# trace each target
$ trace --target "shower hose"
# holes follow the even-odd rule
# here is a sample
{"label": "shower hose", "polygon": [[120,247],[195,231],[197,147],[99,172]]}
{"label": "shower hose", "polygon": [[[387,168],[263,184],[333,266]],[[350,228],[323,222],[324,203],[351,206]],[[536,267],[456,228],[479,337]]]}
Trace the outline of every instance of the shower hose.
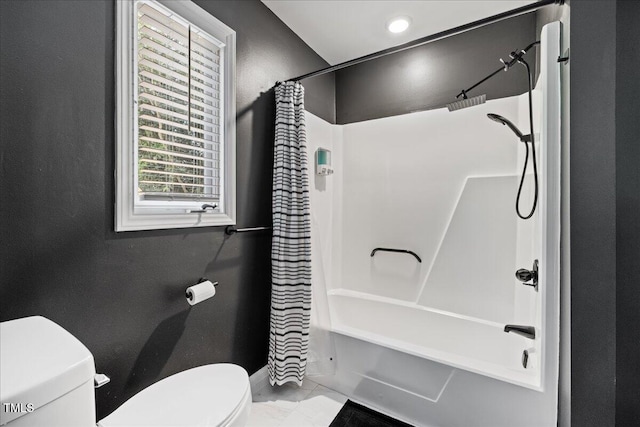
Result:
{"label": "shower hose", "polygon": [[529,64],[522,59],[517,60],[527,68],[528,86],[529,116],[530,126],[530,137],[534,178],[534,198],[532,207],[530,211],[527,215],[523,215],[520,211],[519,204],[529,158],[529,146],[527,142],[524,142],[526,151],[524,165],[522,175],[519,186],[515,204],[517,214],[520,218],[525,220],[531,218],[535,212],[537,206],[538,194],[538,180],[534,133],[533,118],[532,85],[532,78]]}

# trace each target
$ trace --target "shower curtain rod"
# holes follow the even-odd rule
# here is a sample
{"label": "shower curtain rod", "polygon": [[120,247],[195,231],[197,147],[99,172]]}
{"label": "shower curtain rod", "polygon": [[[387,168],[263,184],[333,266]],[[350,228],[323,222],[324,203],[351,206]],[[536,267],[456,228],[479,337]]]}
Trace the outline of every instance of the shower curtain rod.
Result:
{"label": "shower curtain rod", "polygon": [[509,18],[531,12],[552,4],[559,5],[563,4],[565,0],[539,0],[539,1],[508,11],[440,32],[399,45],[331,66],[288,80],[291,81],[299,81],[304,79],[321,75],[336,71],[347,67],[365,62],[429,43],[441,39],[458,34]]}

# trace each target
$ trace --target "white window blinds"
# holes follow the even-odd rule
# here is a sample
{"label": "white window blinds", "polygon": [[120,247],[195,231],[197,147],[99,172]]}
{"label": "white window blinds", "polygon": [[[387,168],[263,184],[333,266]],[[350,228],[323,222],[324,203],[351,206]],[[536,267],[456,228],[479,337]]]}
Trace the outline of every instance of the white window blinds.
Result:
{"label": "white window blinds", "polygon": [[138,197],[140,201],[163,201],[178,200],[219,201],[221,196],[222,156],[224,121],[222,103],[224,44],[158,4],[150,2],[139,2],[137,8],[137,75],[138,79],[137,100],[137,179]]}

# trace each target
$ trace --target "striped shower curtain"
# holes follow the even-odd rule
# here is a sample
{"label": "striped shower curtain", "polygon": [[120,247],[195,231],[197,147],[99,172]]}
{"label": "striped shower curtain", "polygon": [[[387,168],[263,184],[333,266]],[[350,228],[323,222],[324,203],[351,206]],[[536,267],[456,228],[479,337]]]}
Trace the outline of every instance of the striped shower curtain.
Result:
{"label": "striped shower curtain", "polygon": [[273,215],[271,312],[268,366],[270,383],[280,385],[292,381],[301,386],[306,367],[309,336],[311,301],[311,222],[309,206],[309,188],[304,111],[304,88],[299,82],[285,82],[276,86],[276,121],[272,205]]}

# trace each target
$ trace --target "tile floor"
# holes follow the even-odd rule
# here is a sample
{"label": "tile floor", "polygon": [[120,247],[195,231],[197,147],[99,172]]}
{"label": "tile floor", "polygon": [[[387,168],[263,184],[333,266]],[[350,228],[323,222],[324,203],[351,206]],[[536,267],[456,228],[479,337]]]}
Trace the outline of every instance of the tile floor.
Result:
{"label": "tile floor", "polygon": [[250,418],[247,427],[328,427],[347,400],[346,396],[313,382],[305,378],[302,387],[289,384],[281,386],[271,387],[268,383],[253,391],[253,401]]}

